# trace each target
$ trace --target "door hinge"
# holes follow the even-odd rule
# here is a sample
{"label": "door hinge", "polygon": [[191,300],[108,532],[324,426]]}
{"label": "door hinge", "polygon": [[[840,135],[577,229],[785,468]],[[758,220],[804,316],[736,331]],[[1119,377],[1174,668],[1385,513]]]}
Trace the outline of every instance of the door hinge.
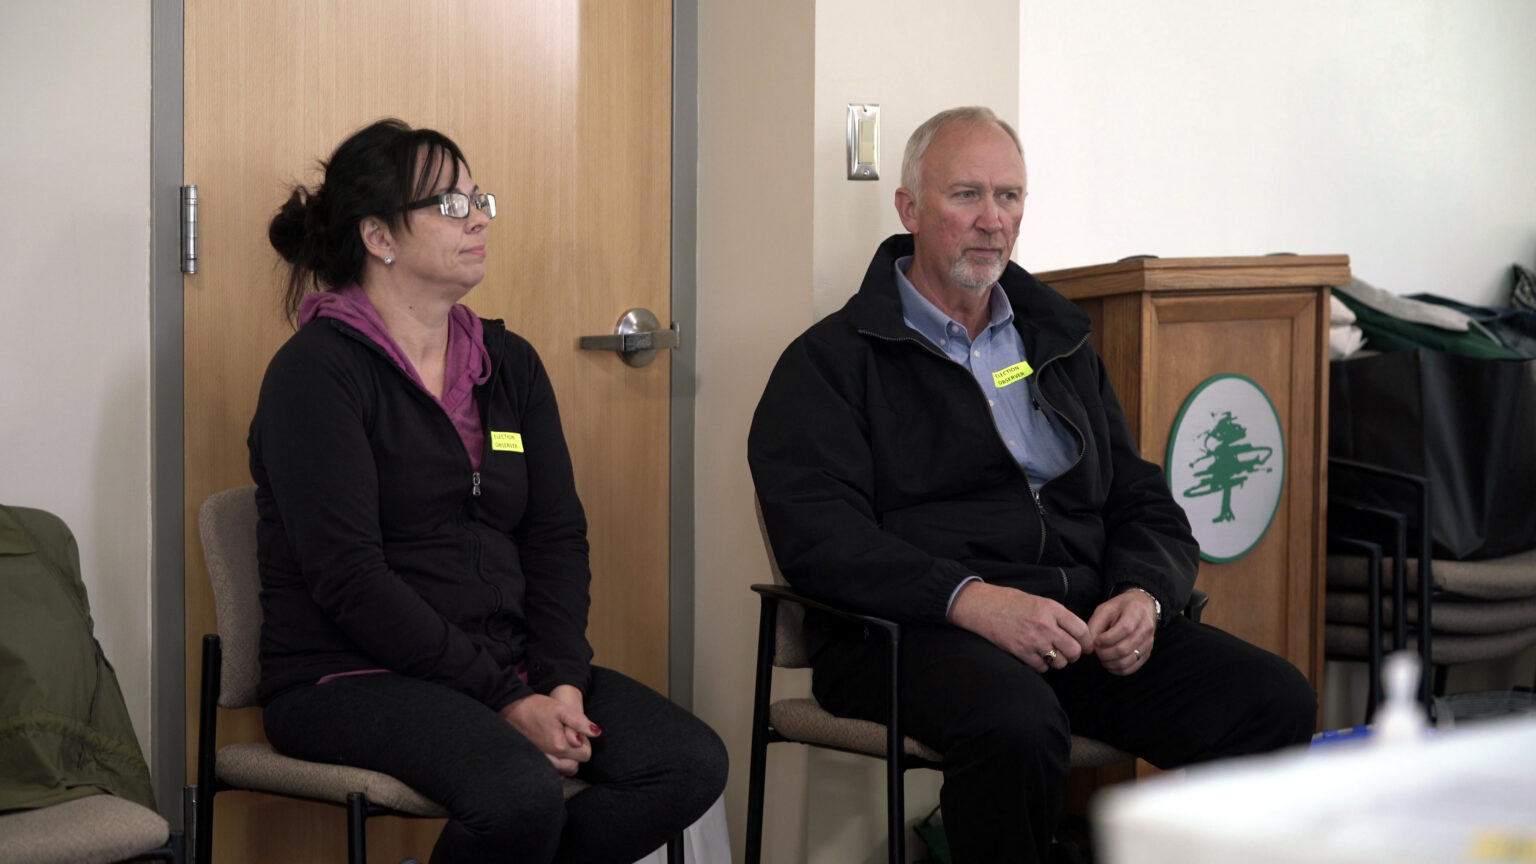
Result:
{"label": "door hinge", "polygon": [[181,205],[180,210],[180,254],[181,272],[190,275],[197,273],[197,185],[183,185],[180,190]]}

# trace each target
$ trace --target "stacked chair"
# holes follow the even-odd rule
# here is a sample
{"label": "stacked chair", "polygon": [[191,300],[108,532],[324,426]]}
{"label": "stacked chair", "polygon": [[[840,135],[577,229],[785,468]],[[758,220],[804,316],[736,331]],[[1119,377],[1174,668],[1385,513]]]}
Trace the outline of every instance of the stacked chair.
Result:
{"label": "stacked chair", "polygon": [[1363,661],[1371,666],[1372,705],[1379,699],[1380,659],[1383,648],[1406,649],[1410,635],[1425,669],[1434,669],[1434,676],[1424,676],[1422,697],[1427,706],[1444,693],[1448,666],[1508,657],[1536,645],[1536,549],[1503,557],[1478,560],[1433,559],[1430,544],[1430,484],[1425,478],[1350,460],[1330,459],[1330,473],[1336,478],[1347,478],[1351,489],[1359,490],[1372,484],[1396,488],[1383,499],[1414,502],[1402,511],[1330,493],[1325,644],[1328,658]]}

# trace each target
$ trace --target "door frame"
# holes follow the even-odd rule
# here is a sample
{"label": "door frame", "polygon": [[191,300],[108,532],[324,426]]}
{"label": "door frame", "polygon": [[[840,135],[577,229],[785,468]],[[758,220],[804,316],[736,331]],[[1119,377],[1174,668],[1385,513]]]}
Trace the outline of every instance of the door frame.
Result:
{"label": "door frame", "polygon": [[692,701],[695,619],[695,421],[697,317],[696,246],[698,103],[698,0],[673,0],[672,40],[671,231],[671,316],[683,335],[671,359],[670,375],[669,532],[669,697],[691,712]]}
{"label": "door frame", "polygon": [[151,371],[150,375],[151,499],[151,770],[158,810],[177,829],[183,824],[181,789],[186,785],[184,542],[184,405],[183,286],[180,268],[179,189],[182,183],[184,143],[183,0],[151,0],[151,178],[150,187]]}
{"label": "door frame", "polygon": [[[184,175],[184,0],[151,0],[151,510],[151,767],[159,810],[175,829],[184,825],[181,802],[186,773],[184,602],[185,550],[183,278],[180,269],[179,191]],[[671,699],[691,711],[694,649],[695,548],[694,437],[696,346],[696,256],[698,0],[672,0],[671,317],[683,334],[670,365],[669,686]]]}

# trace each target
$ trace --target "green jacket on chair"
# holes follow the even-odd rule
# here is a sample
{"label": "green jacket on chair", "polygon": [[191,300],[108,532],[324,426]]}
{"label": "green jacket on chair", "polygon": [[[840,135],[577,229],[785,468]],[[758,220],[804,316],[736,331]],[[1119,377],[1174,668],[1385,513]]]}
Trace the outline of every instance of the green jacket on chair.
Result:
{"label": "green jacket on chair", "polygon": [[38,808],[105,792],[154,808],[150,777],[114,672],[95,639],[76,543],[67,526],[56,516],[41,510],[0,505],[0,812]]}

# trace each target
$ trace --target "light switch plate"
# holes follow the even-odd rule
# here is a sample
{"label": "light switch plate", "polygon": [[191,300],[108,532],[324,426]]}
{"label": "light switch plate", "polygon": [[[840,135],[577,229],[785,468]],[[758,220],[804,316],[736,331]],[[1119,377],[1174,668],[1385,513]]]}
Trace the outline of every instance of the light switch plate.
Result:
{"label": "light switch plate", "polygon": [[879,104],[865,103],[847,103],[847,179],[852,180],[877,180],[879,176]]}

